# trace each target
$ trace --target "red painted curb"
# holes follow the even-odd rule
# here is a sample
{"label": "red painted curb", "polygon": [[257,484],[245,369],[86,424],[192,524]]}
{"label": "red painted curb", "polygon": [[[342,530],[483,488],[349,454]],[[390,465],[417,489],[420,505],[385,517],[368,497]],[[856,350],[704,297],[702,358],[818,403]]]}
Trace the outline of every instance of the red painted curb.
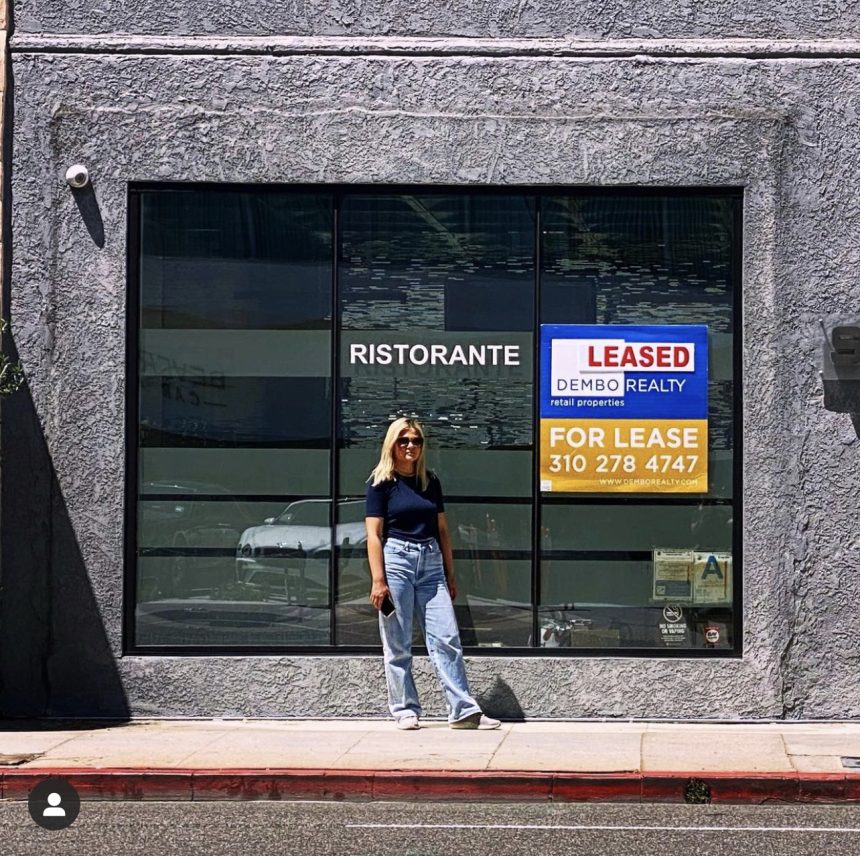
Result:
{"label": "red painted curb", "polygon": [[823,773],[697,772],[599,773],[417,770],[231,769],[63,768],[11,768],[0,771],[0,797],[9,800],[26,800],[34,784],[50,776],[64,777],[76,788],[83,800],[281,800],[304,799],[341,800],[450,800],[596,802],[660,802],[683,803],[691,782],[700,796],[706,791],[713,803],[759,804],[769,802],[860,802],[860,774]]}
{"label": "red painted curb", "polygon": [[507,800],[538,801],[551,799],[552,774],[535,774],[501,771],[497,772],[477,771],[373,771],[373,799],[413,800],[426,799],[442,801],[448,799]]}
{"label": "red painted curb", "polygon": [[592,774],[574,773],[551,773],[553,780],[551,800],[562,802],[640,802],[642,797],[642,786],[643,776],[639,773],[596,773]]}

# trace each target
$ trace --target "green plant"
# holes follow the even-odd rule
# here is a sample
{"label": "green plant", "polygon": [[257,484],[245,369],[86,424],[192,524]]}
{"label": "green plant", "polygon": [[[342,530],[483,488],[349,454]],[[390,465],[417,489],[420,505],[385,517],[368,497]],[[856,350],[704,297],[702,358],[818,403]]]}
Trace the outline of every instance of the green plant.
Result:
{"label": "green plant", "polygon": [[[5,354],[0,353],[0,396],[10,395],[18,389],[23,381],[23,368],[20,362],[13,364]],[[7,325],[5,320],[0,318],[0,336],[3,333]]]}
{"label": "green plant", "polygon": [[700,779],[696,778],[690,778],[687,783],[684,792],[684,801],[688,804],[707,804],[711,803],[711,790],[709,785]]}

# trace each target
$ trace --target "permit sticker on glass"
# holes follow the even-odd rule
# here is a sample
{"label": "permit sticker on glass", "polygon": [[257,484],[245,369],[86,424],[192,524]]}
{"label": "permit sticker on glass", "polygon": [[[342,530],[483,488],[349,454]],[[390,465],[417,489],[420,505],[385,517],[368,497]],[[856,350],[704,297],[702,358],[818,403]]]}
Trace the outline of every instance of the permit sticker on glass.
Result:
{"label": "permit sticker on glass", "polygon": [[692,576],[693,554],[691,550],[667,549],[653,549],[653,600],[689,601],[692,597]]}
{"label": "permit sticker on glass", "polygon": [[693,552],[693,601],[697,604],[726,604],[732,602],[732,552]]}

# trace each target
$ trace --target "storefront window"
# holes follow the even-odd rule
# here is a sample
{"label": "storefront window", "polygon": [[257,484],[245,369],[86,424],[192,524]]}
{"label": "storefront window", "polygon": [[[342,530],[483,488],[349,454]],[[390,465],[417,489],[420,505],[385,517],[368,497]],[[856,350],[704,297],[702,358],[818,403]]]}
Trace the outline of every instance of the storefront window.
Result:
{"label": "storefront window", "polygon": [[[369,605],[363,494],[387,424],[397,415],[416,415],[427,430],[429,463],[443,481],[460,591],[455,609],[467,647],[537,652],[737,653],[740,586],[736,509],[734,296],[738,293],[740,193],[438,189],[147,188],[132,192],[132,286],[138,333],[134,397],[129,406],[137,468],[129,578],[133,583],[133,648],[376,649],[380,643],[375,613]],[[539,390],[541,325],[699,325],[707,328],[707,488],[694,493],[547,491],[540,478]],[[693,586],[695,569],[707,569],[708,585]]]}
{"label": "storefront window", "polygon": [[326,194],[181,190],[140,193],[138,467],[135,641],[140,646],[321,645],[330,642],[330,497],[332,296],[331,263],[332,201]]}
{"label": "storefront window", "polygon": [[[531,518],[533,419],[533,337],[535,292],[533,199],[520,195],[438,193],[415,195],[350,194],[342,202],[338,287],[340,307],[340,489],[342,498],[363,497],[369,471],[375,466],[388,416],[419,415],[429,436],[428,463],[439,476],[446,494],[460,594],[456,608],[465,645],[502,647],[527,645],[532,628],[531,591]],[[341,644],[378,645],[376,613],[367,601],[368,573],[363,543],[339,550],[337,641]]]}
{"label": "storefront window", "polygon": [[[544,645],[575,648],[732,649],[734,643],[733,598],[730,578],[720,592],[717,585],[694,587],[695,572],[713,582],[732,573],[733,557],[734,390],[733,349],[737,197],[723,194],[650,195],[615,193],[546,196],[542,201],[541,322],[548,324],[625,325],[707,325],[708,350],[708,491],[694,494],[650,493],[620,494],[593,492],[541,495],[540,632]],[[675,457],[655,455],[654,469],[675,465]]]}

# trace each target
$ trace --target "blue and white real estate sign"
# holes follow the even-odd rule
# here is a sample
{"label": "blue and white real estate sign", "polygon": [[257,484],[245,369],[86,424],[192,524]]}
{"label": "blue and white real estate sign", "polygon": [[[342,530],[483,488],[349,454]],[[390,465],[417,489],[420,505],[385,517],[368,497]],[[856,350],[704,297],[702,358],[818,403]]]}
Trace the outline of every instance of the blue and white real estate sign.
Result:
{"label": "blue and white real estate sign", "polygon": [[547,491],[630,492],[707,492],[708,331],[706,325],[570,325],[542,325],[540,351],[541,489]]}

